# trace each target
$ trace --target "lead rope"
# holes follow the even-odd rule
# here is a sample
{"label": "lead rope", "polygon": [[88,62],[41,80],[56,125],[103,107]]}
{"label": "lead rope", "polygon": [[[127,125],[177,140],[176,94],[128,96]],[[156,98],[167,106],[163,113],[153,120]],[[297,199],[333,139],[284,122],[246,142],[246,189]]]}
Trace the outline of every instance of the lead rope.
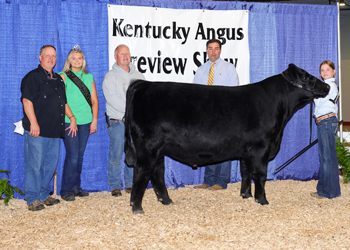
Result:
{"label": "lead rope", "polygon": [[312,113],[312,101],[310,104],[310,133],[309,142],[309,146],[311,144],[312,134],[312,121],[313,123],[312,118],[313,118]]}

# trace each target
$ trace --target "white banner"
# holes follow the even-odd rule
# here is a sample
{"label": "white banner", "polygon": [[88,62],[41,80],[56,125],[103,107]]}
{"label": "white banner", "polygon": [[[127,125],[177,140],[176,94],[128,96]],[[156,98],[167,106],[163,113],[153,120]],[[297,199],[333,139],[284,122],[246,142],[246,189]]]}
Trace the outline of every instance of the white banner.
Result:
{"label": "white banner", "polygon": [[206,41],[215,38],[222,42],[221,58],[235,64],[239,76],[240,84],[249,84],[249,51],[248,28],[248,10],[227,10],[223,11],[213,10],[185,9],[172,9],[115,5],[108,5],[109,62],[110,70],[114,62],[114,50],[120,43],[128,46],[130,50],[132,61],[139,71],[144,74],[145,78],[152,81],[163,81],[192,82],[196,69],[208,60],[206,52]]}

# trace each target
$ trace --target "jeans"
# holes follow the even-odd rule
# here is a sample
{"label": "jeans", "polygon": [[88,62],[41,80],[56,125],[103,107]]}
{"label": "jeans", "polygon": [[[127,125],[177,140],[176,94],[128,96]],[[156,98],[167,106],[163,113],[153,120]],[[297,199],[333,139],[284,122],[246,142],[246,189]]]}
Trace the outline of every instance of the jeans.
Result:
{"label": "jeans", "polygon": [[339,180],[339,169],[337,160],[337,156],[335,146],[335,134],[337,130],[338,122],[335,116],[323,120],[318,123],[318,137],[319,155],[320,165],[319,180],[317,186],[317,191],[318,195],[331,199],[337,197],[341,195]]}
{"label": "jeans", "polygon": [[[84,153],[87,143],[90,131],[90,123],[82,125],[77,125],[78,129],[76,136],[68,136],[69,130],[65,130],[65,136],[64,143],[66,151],[66,155],[64,163],[63,173],[62,178],[62,182],[60,195],[63,197],[70,195],[76,195],[77,193],[82,191],[81,186],[81,176],[83,160]],[[65,128],[67,128],[71,125],[69,123],[65,123]]]}
{"label": "jeans", "polygon": [[216,184],[220,186],[224,189],[228,188],[227,187],[227,183],[231,182],[230,181],[231,167],[231,161],[227,161],[222,163],[211,165],[205,167],[204,181],[204,185],[205,184],[210,187]]}
{"label": "jeans", "polygon": [[[121,177],[121,166],[122,168],[121,162],[124,150],[124,125],[122,122],[110,120],[110,126],[108,129],[108,133],[110,137],[110,144],[108,160],[108,178],[107,182],[109,186],[111,191],[115,189],[121,189],[122,178]],[[124,172],[125,188],[128,188],[132,186],[133,178],[133,168],[128,166],[125,163]]]}
{"label": "jeans", "polygon": [[24,133],[24,149],[25,171],[25,183],[24,187],[25,191],[25,198],[28,205],[32,204],[33,202],[37,200],[41,202],[46,200],[49,196],[51,191],[50,184],[57,166],[59,156],[60,142],[60,138],[49,138],[38,136],[40,137],[35,138],[31,136],[29,131],[25,130]]}

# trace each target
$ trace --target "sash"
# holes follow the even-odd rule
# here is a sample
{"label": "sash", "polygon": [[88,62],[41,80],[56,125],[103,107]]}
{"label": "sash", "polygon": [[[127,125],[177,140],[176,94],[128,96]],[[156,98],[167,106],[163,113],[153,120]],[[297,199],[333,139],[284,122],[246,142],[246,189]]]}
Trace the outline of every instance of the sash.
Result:
{"label": "sash", "polygon": [[86,100],[90,106],[91,107],[92,107],[91,96],[91,94],[89,90],[85,84],[70,70],[69,70],[65,72],[66,74],[72,82],[76,84],[76,85],[82,93]]}

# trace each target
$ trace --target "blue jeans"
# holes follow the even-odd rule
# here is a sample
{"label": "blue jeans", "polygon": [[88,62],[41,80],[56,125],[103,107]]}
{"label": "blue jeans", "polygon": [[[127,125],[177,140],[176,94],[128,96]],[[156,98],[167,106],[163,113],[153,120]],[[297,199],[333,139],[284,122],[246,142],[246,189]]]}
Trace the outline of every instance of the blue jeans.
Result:
{"label": "blue jeans", "polygon": [[204,184],[205,184],[210,187],[216,184],[220,186],[224,189],[228,188],[227,187],[227,183],[231,182],[230,181],[231,167],[231,160],[227,162],[220,163],[218,164],[210,165],[205,167]]}
{"label": "blue jeans", "polygon": [[59,157],[60,142],[60,138],[48,138],[40,136],[36,138],[30,136],[30,132],[24,129],[24,149],[25,171],[25,198],[28,205],[32,204],[33,202],[37,200],[41,202],[46,200],[49,196],[51,191],[50,184],[52,178],[56,169]]}
{"label": "blue jeans", "polygon": [[319,155],[320,165],[319,180],[317,186],[317,191],[318,195],[331,199],[337,197],[341,195],[339,180],[339,170],[335,145],[335,134],[337,130],[338,123],[337,119],[334,115],[333,117],[325,119],[318,123],[318,137]]}
{"label": "blue jeans", "polygon": [[[110,126],[108,129],[108,133],[110,137],[110,144],[108,160],[108,178],[107,182],[109,186],[111,191],[115,189],[121,189],[122,178],[121,177],[121,166],[122,168],[121,162],[124,150],[124,125],[122,122],[110,120]],[[133,168],[128,166],[125,163],[124,172],[125,188],[128,188],[132,186],[133,178]]]}
{"label": "blue jeans", "polygon": [[[65,136],[64,143],[66,151],[66,155],[64,164],[62,179],[61,191],[60,194],[62,198],[68,195],[76,195],[77,193],[82,191],[81,186],[81,176],[83,160],[84,153],[87,143],[90,131],[90,123],[88,124],[78,125],[78,130],[76,136],[72,137],[68,136],[69,130],[65,130]],[[69,123],[65,123],[65,128],[67,128],[71,125]]]}

